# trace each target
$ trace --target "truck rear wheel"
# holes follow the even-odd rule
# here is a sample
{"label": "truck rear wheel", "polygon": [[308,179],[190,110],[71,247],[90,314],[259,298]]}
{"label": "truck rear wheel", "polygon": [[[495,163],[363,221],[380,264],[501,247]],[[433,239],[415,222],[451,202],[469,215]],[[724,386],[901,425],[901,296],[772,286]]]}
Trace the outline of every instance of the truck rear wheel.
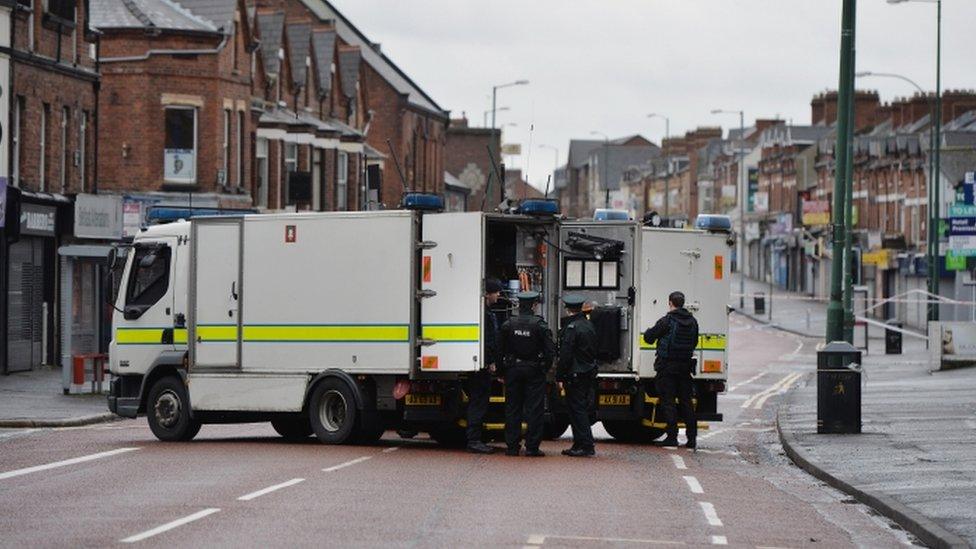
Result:
{"label": "truck rear wheel", "polygon": [[604,427],[611,436],[618,441],[630,443],[649,443],[659,438],[664,434],[664,430],[655,428],[648,428],[635,421],[631,420],[629,421],[603,421]]}
{"label": "truck rear wheel", "polygon": [[308,408],[308,419],[314,433],[321,442],[327,444],[343,444],[351,441],[356,430],[357,417],[358,413],[352,391],[344,381],[334,378],[328,378],[315,386],[309,399]]}
{"label": "truck rear wheel", "polygon": [[148,422],[151,430],[156,437],[163,441],[188,441],[195,437],[201,427],[201,423],[191,418],[190,413],[189,401],[185,386],[180,378],[173,376],[167,376],[156,381],[150,389],[148,396],[146,409]]}
{"label": "truck rear wheel", "polygon": [[297,417],[291,418],[271,420],[271,424],[275,431],[285,439],[291,441],[298,441],[306,439],[312,434],[313,430],[311,425],[307,417]]}

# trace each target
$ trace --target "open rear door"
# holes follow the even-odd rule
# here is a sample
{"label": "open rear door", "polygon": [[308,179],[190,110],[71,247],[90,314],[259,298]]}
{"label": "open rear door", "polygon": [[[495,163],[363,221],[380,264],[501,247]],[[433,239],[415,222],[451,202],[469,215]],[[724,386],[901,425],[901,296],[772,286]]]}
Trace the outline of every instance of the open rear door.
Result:
{"label": "open rear door", "polygon": [[484,218],[481,212],[432,214],[424,215],[422,222],[423,240],[437,245],[423,251],[421,261],[421,287],[427,295],[420,301],[420,317],[424,344],[421,351],[421,372],[460,372],[475,371],[482,368],[483,345],[482,340],[483,306],[482,280],[484,269]]}
{"label": "open rear door", "polygon": [[225,367],[240,368],[240,308],[242,288],[241,281],[241,232],[243,220],[238,218],[223,218],[219,219],[204,219],[193,221],[191,232],[192,261],[191,266],[189,342],[192,368]]}

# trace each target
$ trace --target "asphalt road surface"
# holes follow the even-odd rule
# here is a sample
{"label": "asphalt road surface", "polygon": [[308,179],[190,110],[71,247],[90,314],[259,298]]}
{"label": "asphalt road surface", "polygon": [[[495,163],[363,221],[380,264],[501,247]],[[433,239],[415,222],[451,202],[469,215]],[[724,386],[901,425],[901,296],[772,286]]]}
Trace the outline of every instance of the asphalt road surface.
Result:
{"label": "asphalt road surface", "polygon": [[571,444],[567,438],[542,445],[549,457],[538,459],[475,455],[440,447],[426,439],[402,440],[390,433],[376,446],[323,446],[311,439],[306,443],[284,443],[267,424],[206,426],[191,443],[158,443],[142,419],[81,428],[0,431],[0,547],[116,546],[123,545],[196,547],[379,546],[641,547],[659,545],[779,547],[887,547],[912,544],[911,538],[879,516],[795,468],[783,455],[774,430],[775,408],[783,392],[803,380],[801,362],[810,360],[814,344],[734,317],[732,325],[730,390],[719,399],[726,420],[701,433],[698,451],[614,443],[598,425],[597,458],[576,460],[558,455]]}

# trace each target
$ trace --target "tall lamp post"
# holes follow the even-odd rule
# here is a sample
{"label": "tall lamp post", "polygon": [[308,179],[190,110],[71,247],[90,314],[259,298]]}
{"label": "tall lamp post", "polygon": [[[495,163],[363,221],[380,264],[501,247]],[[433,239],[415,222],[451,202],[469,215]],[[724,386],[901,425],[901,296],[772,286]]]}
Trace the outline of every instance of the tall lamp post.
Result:
{"label": "tall lamp post", "polygon": [[[555,174],[559,167],[559,151],[558,147],[546,144],[539,144],[538,146],[539,148],[552,150],[554,155],[554,167],[552,184],[555,185]],[[548,194],[547,196],[544,198],[548,198]]]}
{"label": "tall lamp post", "polygon": [[[494,136],[496,128],[496,114],[498,110],[497,105],[497,93],[499,89],[515,86],[526,85],[530,82],[527,80],[522,79],[507,83],[493,86],[492,89],[491,128],[492,132],[489,142],[489,151],[493,159],[499,156],[499,151],[495,150],[495,143]],[[505,193],[505,187],[504,174],[500,174],[501,181],[498,182],[500,194],[500,202],[504,201]]]}
{"label": "tall lamp post", "polygon": [[604,133],[597,131],[591,131],[590,135],[603,135],[604,141],[603,177],[603,184],[605,188],[605,208],[610,208],[610,193],[608,175],[609,153],[609,137]]}
{"label": "tall lamp post", "polygon": [[[930,201],[927,237],[929,259],[928,264],[928,272],[929,292],[934,296],[939,295],[940,273],[938,246],[938,229],[941,216],[940,188],[941,173],[940,169],[942,104],[941,91],[941,34],[942,0],[886,0],[890,4],[898,4],[908,2],[916,2],[936,4],[937,41],[936,48],[936,78],[933,138],[933,168],[930,173],[930,188],[929,193]],[[930,296],[928,312],[928,320],[933,321],[939,320],[939,306],[934,298]]]}
{"label": "tall lamp post", "polygon": [[[670,159],[667,159],[667,171],[665,179],[664,200],[664,217],[667,221],[669,217],[669,188],[671,172],[671,164]],[[663,147],[665,139],[670,138],[670,122],[669,117],[658,113],[649,113],[646,118],[662,118],[665,122],[665,134],[661,141],[662,147]]]}
{"label": "tall lamp post", "polygon": [[[483,116],[483,127],[488,127],[488,120],[487,118],[488,114],[493,112],[491,109],[484,111]],[[498,107],[495,112],[501,112],[510,110],[510,108],[506,106]]]}
{"label": "tall lamp post", "polygon": [[[714,109],[710,112],[714,115],[721,114],[738,114],[740,123],[739,145],[736,150],[739,161],[738,172],[739,186],[738,197],[740,220],[740,241],[737,262],[740,275],[740,283],[739,287],[740,299],[740,309],[744,309],[745,282],[744,284],[745,275],[743,268],[746,242],[745,239],[745,203],[747,196],[746,188],[747,184],[746,173],[744,162],[744,110],[730,110]],[[769,309],[771,310],[772,302],[770,293],[770,298]]]}

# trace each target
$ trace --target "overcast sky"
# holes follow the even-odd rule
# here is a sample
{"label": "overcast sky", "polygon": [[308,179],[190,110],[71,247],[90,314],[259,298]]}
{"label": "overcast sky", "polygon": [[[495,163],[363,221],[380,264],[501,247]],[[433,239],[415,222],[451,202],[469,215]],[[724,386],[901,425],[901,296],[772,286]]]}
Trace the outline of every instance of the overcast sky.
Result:
{"label": "overcast sky", "polygon": [[[522,143],[523,157],[509,160],[510,165],[528,169],[532,183],[543,185],[555,162],[552,150],[539,148],[540,144],[557,146],[563,164],[570,138],[602,139],[589,133],[596,130],[612,137],[640,133],[658,143],[664,132],[664,121],[645,117],[653,111],[670,116],[672,136],[701,125],[738,126],[735,115],[710,115],[712,108],[746,110],[746,124],[757,117],[780,117],[798,124],[810,123],[809,102],[814,93],[838,86],[841,0],[491,0],[332,0],[335,5],[436,101],[456,118],[464,111],[472,125],[482,125],[484,111],[491,107],[491,86],[528,78],[531,84],[498,91],[498,106],[511,109],[497,114],[498,124],[515,123],[504,128],[504,142]],[[935,82],[936,5],[918,2],[890,5],[884,0],[858,1],[857,71],[898,72],[933,90]],[[976,0],[943,0],[943,89],[976,88]],[[872,78],[858,81],[858,88],[878,89],[884,101],[913,92],[911,85],[897,80]]]}

